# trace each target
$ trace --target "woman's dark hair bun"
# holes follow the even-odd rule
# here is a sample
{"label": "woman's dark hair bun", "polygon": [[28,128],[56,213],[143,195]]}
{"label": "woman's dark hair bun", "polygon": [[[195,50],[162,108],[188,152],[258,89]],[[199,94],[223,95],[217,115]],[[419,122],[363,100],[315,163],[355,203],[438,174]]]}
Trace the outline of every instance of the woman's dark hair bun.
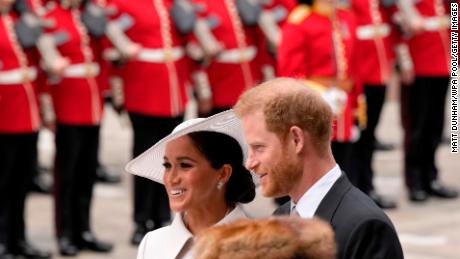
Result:
{"label": "woman's dark hair bun", "polygon": [[218,169],[222,167],[223,165],[228,164],[232,167],[232,174],[227,184],[225,197],[227,204],[242,203],[247,203],[253,200],[255,196],[255,185],[253,181],[251,173],[243,166],[243,152],[241,147],[237,140],[230,136],[225,134],[211,131],[190,132],[188,135],[197,148],[208,160],[213,168]]}
{"label": "woman's dark hair bun", "polygon": [[255,185],[251,173],[242,165],[238,168],[234,168],[232,175],[229,180],[227,184],[226,201],[234,203],[238,202],[241,203],[248,203],[252,201],[255,197]]}

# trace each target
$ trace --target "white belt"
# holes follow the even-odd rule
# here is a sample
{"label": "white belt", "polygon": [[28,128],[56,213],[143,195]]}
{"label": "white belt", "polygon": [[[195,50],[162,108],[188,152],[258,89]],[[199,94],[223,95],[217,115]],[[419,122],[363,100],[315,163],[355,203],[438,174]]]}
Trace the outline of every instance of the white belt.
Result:
{"label": "white belt", "polygon": [[438,31],[441,29],[445,29],[449,28],[450,24],[450,18],[447,16],[434,16],[432,17],[424,17],[423,22],[424,26],[423,26],[426,31]]}
{"label": "white belt", "polygon": [[361,40],[368,40],[373,39],[380,36],[381,37],[385,37],[389,35],[391,30],[389,25],[387,24],[374,25],[370,25],[359,26],[356,31],[357,35],[357,38]]}
{"label": "white belt", "polygon": [[255,47],[254,46],[250,46],[245,48],[239,49],[235,49],[225,50],[218,54],[217,58],[216,56],[216,61],[220,63],[235,63],[237,64],[250,61],[254,59],[256,55],[257,51]]}
{"label": "white belt", "polygon": [[63,77],[68,78],[85,78],[89,76],[95,76],[99,75],[100,71],[100,69],[99,64],[95,63],[81,63],[77,64],[73,64],[65,68],[63,73]]}
{"label": "white belt", "polygon": [[176,61],[180,59],[184,56],[185,53],[183,48],[177,47],[173,47],[175,48],[167,49],[168,48],[151,49],[143,48],[140,52],[137,57],[137,60],[146,62],[157,63],[163,63],[169,61]]}
{"label": "white belt", "polygon": [[0,84],[19,84],[23,83],[27,81],[32,81],[36,79],[37,75],[37,69],[34,67],[30,67],[23,69],[24,68],[11,69],[13,70],[0,71]]}

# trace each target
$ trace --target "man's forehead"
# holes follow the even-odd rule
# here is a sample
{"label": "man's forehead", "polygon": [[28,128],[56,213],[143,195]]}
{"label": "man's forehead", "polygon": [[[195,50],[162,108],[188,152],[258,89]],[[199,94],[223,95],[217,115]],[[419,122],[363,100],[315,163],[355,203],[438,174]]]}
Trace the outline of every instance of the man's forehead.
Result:
{"label": "man's forehead", "polygon": [[246,115],[241,118],[243,127],[245,134],[247,134],[254,131],[265,130],[266,128],[264,115],[260,112],[254,112],[256,113],[251,113],[247,115]]}
{"label": "man's forehead", "polygon": [[274,141],[278,141],[278,135],[273,132],[268,130],[266,127],[265,121],[261,120],[262,121],[255,121],[249,120],[245,123],[243,120],[243,129],[246,141],[249,145],[265,144],[270,143]]}
{"label": "man's forehead", "polygon": [[263,122],[265,121],[264,116],[265,118],[263,111],[259,109],[255,109],[257,110],[252,110],[249,112],[243,115],[241,118],[242,121],[248,123]]}

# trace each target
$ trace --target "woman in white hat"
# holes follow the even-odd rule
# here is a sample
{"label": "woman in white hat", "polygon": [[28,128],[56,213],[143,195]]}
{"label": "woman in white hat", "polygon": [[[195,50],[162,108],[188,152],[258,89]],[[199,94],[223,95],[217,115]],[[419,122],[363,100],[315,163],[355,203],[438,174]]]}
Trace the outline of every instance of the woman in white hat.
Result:
{"label": "woman in white hat", "polygon": [[130,162],[125,168],[128,172],[145,177],[165,185],[168,195],[171,209],[177,213],[171,225],[148,233],[141,242],[138,252],[137,259],[150,258],[193,258],[190,250],[195,235],[212,226],[247,217],[238,204],[251,202],[255,196],[255,185],[249,171],[244,167],[244,163],[246,151],[240,121],[234,116],[233,111],[229,110],[205,119],[195,119],[183,122],[169,135],[157,143],[151,148]]}

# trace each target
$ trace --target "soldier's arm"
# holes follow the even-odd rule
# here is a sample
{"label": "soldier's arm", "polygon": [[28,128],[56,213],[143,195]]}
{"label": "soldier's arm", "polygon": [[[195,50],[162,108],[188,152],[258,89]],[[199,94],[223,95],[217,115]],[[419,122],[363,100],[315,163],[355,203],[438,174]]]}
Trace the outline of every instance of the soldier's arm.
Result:
{"label": "soldier's arm", "polygon": [[397,5],[400,13],[397,19],[400,24],[401,28],[407,33],[416,33],[422,31],[424,26],[423,22],[423,18],[416,8],[413,0],[397,0]]}
{"label": "soldier's arm", "polygon": [[308,37],[306,37],[304,29],[302,28],[302,24],[309,15],[310,10],[307,6],[303,5],[294,9],[289,16],[287,24],[283,27],[280,45],[278,49],[278,53],[277,70],[280,76],[287,76],[292,77],[305,76],[307,69],[307,51],[305,51],[308,45]]}
{"label": "soldier's arm", "polygon": [[214,36],[211,30],[217,26],[218,26],[218,20],[208,15],[206,10],[199,10],[199,1],[185,0],[175,0],[171,12],[171,16],[178,31],[187,36],[192,35],[193,40],[197,42],[201,48],[203,57],[212,57],[218,54],[223,48],[223,47]]}

